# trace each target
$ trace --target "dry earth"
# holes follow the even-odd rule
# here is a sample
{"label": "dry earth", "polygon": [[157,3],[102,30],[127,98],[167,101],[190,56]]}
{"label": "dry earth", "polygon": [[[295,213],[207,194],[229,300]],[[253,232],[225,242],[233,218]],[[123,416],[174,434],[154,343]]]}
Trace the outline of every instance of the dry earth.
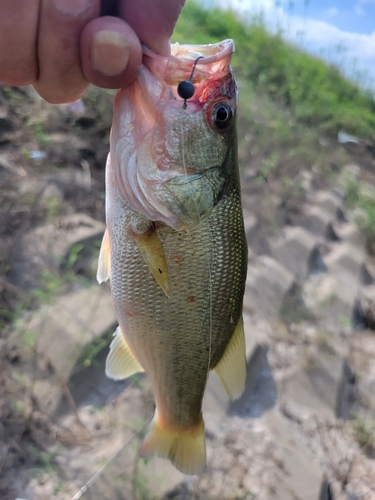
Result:
{"label": "dry earth", "polygon": [[109,341],[116,323],[108,287],[96,285],[94,280],[98,243],[103,232],[104,202],[104,165],[108,147],[111,94],[90,90],[83,109],[46,105],[31,90],[0,89],[0,260],[1,325],[0,348],[0,498],[6,500],[95,499],[185,499],[210,500],[256,499],[347,500],[375,498],[375,284],[375,264],[345,204],[345,184],[349,178],[375,185],[372,153],[354,145],[346,151],[350,163],[331,166],[335,176],[324,176],[307,164],[294,176],[294,190],[286,190],[278,176],[261,182],[253,166],[242,159],[243,199],[246,229],[249,245],[249,265],[244,308],[247,343],[248,374],[245,392],[239,401],[230,403],[214,375],[210,379],[204,405],[208,451],[208,469],[202,476],[189,478],[177,472],[167,461],[155,459],[146,463],[138,459],[136,449],[152,413],[153,403],[151,390],[145,378],[118,383],[105,379],[103,366]]}

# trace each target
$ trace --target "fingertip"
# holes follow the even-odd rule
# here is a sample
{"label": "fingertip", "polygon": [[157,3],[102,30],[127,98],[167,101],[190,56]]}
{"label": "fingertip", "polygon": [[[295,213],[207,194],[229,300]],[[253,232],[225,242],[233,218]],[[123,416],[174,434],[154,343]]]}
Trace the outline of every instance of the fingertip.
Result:
{"label": "fingertip", "polygon": [[50,104],[66,104],[74,102],[81,98],[85,92],[87,88],[88,84],[80,86],[71,86],[71,89],[67,90],[61,90],[57,89],[50,85],[45,85],[38,82],[33,83],[32,85],[36,91],[44,100]]}
{"label": "fingertip", "polygon": [[130,26],[120,19],[107,16],[96,19],[92,21],[84,28],[81,38],[81,59],[83,72],[86,78],[96,86],[108,88],[119,88],[127,85],[133,81],[136,77],[142,60],[142,50],[138,38]]}

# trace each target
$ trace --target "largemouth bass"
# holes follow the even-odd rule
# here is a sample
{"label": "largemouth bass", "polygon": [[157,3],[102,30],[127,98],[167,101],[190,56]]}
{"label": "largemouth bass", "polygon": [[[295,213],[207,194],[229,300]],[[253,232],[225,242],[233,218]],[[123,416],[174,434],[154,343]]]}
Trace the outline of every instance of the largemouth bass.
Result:
{"label": "largemouth bass", "polygon": [[[173,44],[170,57],[162,57],[145,50],[144,61],[138,78],[131,86],[121,90],[116,96],[109,154],[106,169],[106,229],[99,257],[98,282],[109,280],[119,324],[106,363],[106,373],[110,378],[123,379],[137,372],[146,371],[155,393],[156,411],[149,432],[140,448],[140,455],[146,457],[155,454],[169,459],[182,472],[195,475],[204,469],[206,459],[204,429],[201,407],[209,370],[215,370],[231,398],[238,398],[244,387],[246,367],[242,309],[247,266],[247,249],[241,204],[237,151],[236,124],[237,89],[230,65],[234,45],[231,39],[205,46]],[[188,82],[194,93],[189,99],[177,88],[181,81]]]}

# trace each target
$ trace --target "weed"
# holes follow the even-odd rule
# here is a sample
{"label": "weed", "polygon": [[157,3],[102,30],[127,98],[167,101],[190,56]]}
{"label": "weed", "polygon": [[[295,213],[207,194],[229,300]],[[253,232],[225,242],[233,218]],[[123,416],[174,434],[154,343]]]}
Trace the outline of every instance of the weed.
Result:
{"label": "weed", "polygon": [[43,200],[47,208],[46,209],[46,216],[47,220],[52,220],[58,215],[60,208],[61,204],[61,200],[58,198],[53,196],[51,197],[47,197]]}
{"label": "weed", "polygon": [[50,139],[45,131],[43,121],[39,118],[34,118],[29,120],[29,126],[33,132],[35,138],[38,144],[38,146],[42,148],[46,146],[50,141]]}
{"label": "weed", "polygon": [[88,368],[90,366],[95,362],[95,359],[99,352],[108,347],[109,342],[107,338],[101,339],[86,346],[83,350],[79,361],[78,362],[78,367]]}
{"label": "weed", "polygon": [[346,202],[349,208],[353,210],[355,215],[355,221],[366,237],[366,243],[367,249],[371,254],[375,254],[375,190],[369,189],[367,185],[363,185],[353,180],[348,180],[346,186]]}
{"label": "weed", "polygon": [[375,420],[371,420],[367,419],[358,414],[352,422],[353,432],[354,430],[354,436],[359,445],[364,451],[368,455],[372,455],[375,441]]}
{"label": "weed", "polygon": [[352,322],[350,317],[344,314],[340,314],[339,317],[340,324],[341,324],[344,329],[350,329],[352,326]]}
{"label": "weed", "polygon": [[102,467],[107,465],[110,460],[110,458],[109,458],[105,456],[98,458],[95,463],[99,466]]}
{"label": "weed", "polygon": [[[13,375],[13,380],[22,388],[29,389],[31,385],[30,380],[27,376],[16,372]],[[18,403],[14,402],[15,405]]]}
{"label": "weed", "polygon": [[310,348],[306,347],[303,350],[303,367],[306,372],[310,372],[314,371],[317,367],[317,359],[315,354]]}
{"label": "weed", "polygon": [[49,474],[53,473],[55,468],[54,465],[54,461],[60,450],[56,449],[50,452],[41,451],[31,445],[28,446],[30,452],[33,454],[37,461],[42,464],[43,468],[42,467],[43,472]]}
{"label": "weed", "polygon": [[349,179],[346,182],[346,203],[349,208],[352,209],[356,208],[359,202],[359,183],[356,181]]}
{"label": "weed", "polygon": [[272,152],[268,157],[264,159],[262,165],[260,169],[259,174],[262,178],[267,179],[276,169],[278,165],[279,159],[279,154],[276,152]]}
{"label": "weed", "polygon": [[74,269],[80,254],[83,248],[81,244],[75,244],[70,250],[68,255],[61,266],[62,268],[61,272],[56,272],[46,268],[42,270],[40,287],[30,291],[30,299],[35,298],[39,304],[47,305],[52,303],[58,294],[60,294],[70,286],[74,284],[84,287],[88,286],[87,280],[82,277],[77,275]]}
{"label": "weed", "polygon": [[27,412],[27,409],[25,403],[22,401],[16,400],[18,401],[13,401],[11,405],[12,407],[12,409],[16,416],[25,416]]}
{"label": "weed", "polygon": [[56,295],[64,289],[68,282],[75,280],[75,275],[70,272],[65,273],[62,275],[57,274],[53,272],[48,269],[43,269],[41,275],[42,283],[40,288],[31,290],[30,295],[36,299],[41,304],[51,304],[56,297]]}
{"label": "weed", "polygon": [[335,354],[335,352],[334,348],[332,344],[332,336],[331,332],[327,331],[319,331],[316,337],[316,344],[320,350],[328,354]]}
{"label": "weed", "polygon": [[285,176],[283,177],[282,178],[282,182],[284,189],[288,190],[292,188],[294,185],[294,180],[289,177]]}
{"label": "weed", "polygon": [[67,270],[72,269],[77,261],[80,253],[84,247],[82,244],[76,244],[71,248],[69,253],[66,259],[65,260],[65,266]]}
{"label": "weed", "polygon": [[37,332],[29,330],[26,330],[23,336],[23,338],[24,346],[28,348],[29,349],[33,349],[37,342],[38,334]]}
{"label": "weed", "polygon": [[28,161],[30,159],[30,155],[29,151],[26,147],[22,147],[20,153],[23,160]]}
{"label": "weed", "polygon": [[53,492],[54,495],[56,495],[61,492],[64,491],[64,484],[62,480],[60,479],[58,479],[57,483],[54,487]]}
{"label": "weed", "polygon": [[135,470],[132,480],[133,496],[134,500],[152,500],[154,497],[151,490],[147,485],[147,482],[144,477],[140,476],[137,470]]}
{"label": "weed", "polygon": [[293,323],[301,323],[312,318],[306,307],[302,298],[298,292],[296,293],[291,293],[286,296],[282,302],[280,307],[279,312],[280,317],[285,324],[289,325]]}

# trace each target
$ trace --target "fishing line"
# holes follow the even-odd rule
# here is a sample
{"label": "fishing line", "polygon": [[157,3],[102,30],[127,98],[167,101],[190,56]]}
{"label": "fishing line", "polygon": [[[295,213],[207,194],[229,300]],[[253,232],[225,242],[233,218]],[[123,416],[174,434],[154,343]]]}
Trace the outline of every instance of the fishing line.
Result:
{"label": "fishing line", "polygon": [[[183,110],[187,110],[187,100],[193,96],[195,92],[195,88],[192,80],[198,61],[204,57],[200,55],[194,62],[190,76],[188,80],[185,80],[179,83],[177,90],[179,96],[184,99]],[[211,260],[208,252],[209,287],[209,349],[208,362],[206,376],[206,381],[209,376],[212,353],[212,285],[213,287],[212,278]],[[185,176],[187,174],[186,164],[185,159],[185,141],[184,134],[183,117],[186,116],[183,112],[180,119],[180,124],[182,148],[182,158]],[[199,223],[201,223],[201,218],[197,201],[193,195],[193,199],[196,207]]]}
{"label": "fishing line", "polygon": [[108,460],[106,464],[99,469],[94,475],[70,500],[80,500],[83,496],[83,495],[87,493],[89,489],[99,478],[110,463],[114,461],[114,460],[125,448],[138,434],[140,434],[149,423],[153,417],[150,417],[143,425],[140,429],[138,429],[118,451]]}
{"label": "fishing line", "polygon": [[[210,254],[211,253],[207,252],[208,259],[209,281],[209,349],[208,362],[206,376],[206,380],[208,380],[212,355],[212,274]],[[185,176],[188,176],[187,172],[185,154],[185,144],[184,127],[183,120],[186,115],[185,113],[182,113],[180,117],[180,128],[182,148],[182,160],[184,172]],[[192,196],[195,205],[199,223],[201,223],[201,218],[198,205],[193,190],[192,192]],[[195,62],[190,78],[192,78],[198,58]],[[185,101],[183,109],[186,110],[186,99]],[[199,336],[196,341],[196,345],[198,344]],[[201,325],[200,332],[203,330]],[[203,323],[203,317],[202,319],[202,325]],[[192,357],[193,355],[193,349],[192,351]]]}
{"label": "fishing line", "polygon": [[208,258],[209,264],[209,284],[210,282],[209,291],[209,350],[208,363],[206,376],[206,380],[208,380],[210,369],[211,360],[212,354],[212,273],[211,262],[210,258]]}
{"label": "fishing line", "polygon": [[[185,151],[185,142],[184,131],[183,118],[187,115],[183,114],[182,114],[179,121],[180,123],[181,140],[182,146],[182,161],[183,165],[184,173],[187,178],[188,175],[186,166]],[[191,192],[192,198],[194,202],[199,223],[201,223],[201,218],[199,208],[196,199],[194,195],[194,191],[193,186],[189,186],[191,187]]]}
{"label": "fishing line", "polygon": [[189,80],[191,81],[193,77],[196,67],[197,64],[200,58],[201,60],[203,57],[204,56],[199,56],[195,61],[193,66],[191,74]]}

